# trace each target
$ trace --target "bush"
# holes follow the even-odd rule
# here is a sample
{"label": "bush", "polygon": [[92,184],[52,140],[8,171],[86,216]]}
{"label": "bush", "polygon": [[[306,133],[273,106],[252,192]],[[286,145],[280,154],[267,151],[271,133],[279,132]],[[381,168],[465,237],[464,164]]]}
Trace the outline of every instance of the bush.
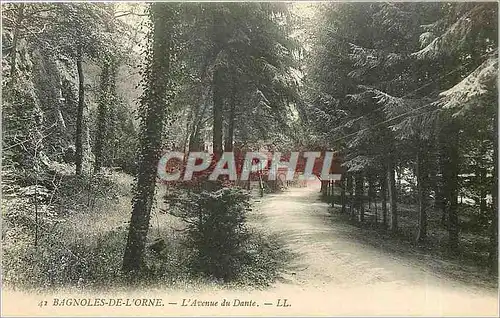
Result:
{"label": "bush", "polygon": [[196,252],[189,266],[197,273],[203,273],[226,282],[233,280],[238,274],[244,254],[243,244],[248,238],[248,232],[245,226],[245,215],[249,205],[249,196],[239,188],[223,188],[213,192],[204,191],[198,194],[194,194],[195,208],[190,212],[195,212],[185,218],[188,223],[187,230],[187,246],[193,248]]}
{"label": "bush", "polygon": [[242,283],[246,285],[267,285],[276,279],[287,260],[288,253],[282,248],[282,243],[276,238],[270,239],[248,229],[246,225],[246,215],[250,209],[248,192],[237,187],[226,187],[213,191],[203,191],[197,192],[178,190],[170,193],[167,197],[170,213],[181,217],[187,225],[185,231],[185,245],[190,251],[186,264],[194,276],[208,277],[225,282]]}

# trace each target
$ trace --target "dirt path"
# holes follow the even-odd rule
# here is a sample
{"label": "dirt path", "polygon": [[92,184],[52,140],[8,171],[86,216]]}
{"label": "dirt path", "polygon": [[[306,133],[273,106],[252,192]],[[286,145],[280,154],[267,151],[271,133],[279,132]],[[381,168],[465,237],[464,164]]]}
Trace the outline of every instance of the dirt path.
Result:
{"label": "dirt path", "polygon": [[253,222],[264,231],[281,234],[290,249],[298,254],[286,275],[285,280],[274,287],[278,291],[294,290],[303,291],[306,298],[315,301],[323,300],[322,306],[328,305],[333,314],[418,314],[445,315],[477,314],[496,315],[498,308],[495,290],[473,286],[451,279],[445,275],[435,271],[424,262],[405,257],[359,240],[356,234],[362,230],[345,222],[332,222],[332,216],[328,211],[328,205],[320,201],[318,187],[312,186],[304,188],[295,188],[281,194],[267,196],[257,205],[259,213]]}

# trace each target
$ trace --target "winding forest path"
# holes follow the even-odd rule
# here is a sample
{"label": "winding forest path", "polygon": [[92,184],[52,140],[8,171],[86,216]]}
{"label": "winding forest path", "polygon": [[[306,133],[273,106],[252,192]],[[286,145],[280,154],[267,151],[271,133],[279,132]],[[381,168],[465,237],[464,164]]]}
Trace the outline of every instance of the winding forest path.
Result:
{"label": "winding forest path", "polygon": [[493,287],[475,282],[474,277],[467,281],[463,276],[469,273],[466,269],[418,252],[408,250],[394,242],[390,243],[367,239],[363,229],[339,219],[340,215],[328,212],[328,205],[320,200],[319,186],[311,186],[303,188],[293,188],[281,194],[267,195],[256,205],[258,212],[252,220],[253,224],[268,233],[279,234],[285,241],[291,251],[297,255],[282,281],[275,286],[274,292],[288,294],[293,291],[302,294],[310,311],[311,302],[318,303],[318,314],[349,315],[397,314],[402,315],[496,315],[498,308],[496,291]]}

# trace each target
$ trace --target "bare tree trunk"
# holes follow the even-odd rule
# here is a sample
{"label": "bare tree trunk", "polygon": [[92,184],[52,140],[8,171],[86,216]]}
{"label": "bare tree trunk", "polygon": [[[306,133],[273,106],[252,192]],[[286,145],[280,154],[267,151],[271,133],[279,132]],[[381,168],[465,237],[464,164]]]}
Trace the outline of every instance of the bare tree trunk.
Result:
{"label": "bare tree trunk", "polygon": [[[223,122],[224,100],[225,83],[224,78],[224,71],[220,65],[216,65],[213,74],[212,88],[213,96],[213,154],[222,155],[223,149]],[[215,53],[220,52],[224,44],[224,19],[223,12],[216,10],[213,17],[213,34]]]}
{"label": "bare tree trunk", "polygon": [[214,70],[213,87],[213,153],[216,154],[221,155],[223,150],[222,148],[223,138],[222,134],[223,130],[223,97],[224,83],[222,77],[223,76],[222,71],[219,66]]}
{"label": "bare tree trunk", "polygon": [[489,262],[490,266],[490,272],[495,275],[498,274],[498,207],[498,172],[497,168],[498,160],[498,135],[496,129],[498,126],[498,108],[495,114],[495,120],[493,142],[493,168],[492,175],[493,181],[492,190],[491,223],[489,231],[490,239],[490,249],[488,257]]}
{"label": "bare tree trunk", "polygon": [[345,175],[342,175],[341,184],[341,203],[342,207],[341,208],[341,212],[342,214],[346,213],[346,193],[345,189],[346,185],[346,180],[344,176]]}
{"label": "bare tree trunk", "polygon": [[80,46],[78,49],[77,65],[77,69],[79,85],[79,95],[77,112],[76,127],[75,150],[76,174],[81,176],[82,172],[83,158],[84,154],[83,147],[83,132],[84,110],[85,104],[84,97],[85,91],[84,85],[83,60],[83,54],[82,49]]}
{"label": "bare tree trunk", "polygon": [[418,192],[419,208],[419,219],[418,230],[416,240],[418,242],[422,242],[426,240],[427,234],[427,219],[428,197],[428,176],[427,171],[425,167],[426,165],[425,161],[423,157],[425,154],[421,147],[417,152],[417,165],[416,169],[417,179]]}
{"label": "bare tree trunk", "polygon": [[336,198],[335,197],[336,193],[335,189],[336,191],[336,185],[334,180],[332,180],[331,183],[331,198],[330,203],[331,201],[331,206],[334,207]]}
{"label": "bare tree trunk", "polygon": [[448,210],[447,208],[448,204],[447,200],[448,200],[445,189],[445,183],[444,178],[442,175],[440,179],[439,191],[436,197],[437,201],[437,206],[439,210],[441,210],[442,214],[441,219],[441,224],[445,227],[447,227],[448,221]]}
{"label": "bare tree trunk", "polygon": [[169,3],[151,3],[151,19],[154,24],[151,62],[145,76],[148,87],[142,98],[143,110],[141,125],[140,153],[138,167],[137,183],[134,190],[133,207],[128,236],[122,267],[122,271],[127,274],[139,272],[143,265],[143,259],[150,219],[150,215],[153,203],[156,182],[157,164],[160,155],[161,139],[166,113],[168,81],[170,70],[170,57],[171,39],[174,10]]}
{"label": "bare tree trunk", "polygon": [[[458,250],[459,230],[458,205],[458,169],[456,159],[452,159],[450,170],[449,200],[448,217],[449,244],[452,252],[456,252]],[[454,184],[450,185],[452,181]]]}
{"label": "bare tree trunk", "polygon": [[230,102],[230,110],[228,124],[227,135],[226,135],[224,151],[229,152],[233,151],[234,131],[235,120],[236,98],[235,93],[236,95],[236,88],[234,84],[233,82],[233,84]]}
{"label": "bare tree trunk", "polygon": [[[481,215],[484,215],[488,213],[487,200],[486,195],[487,197],[487,192],[484,186],[479,189],[479,208]],[[479,163],[478,162],[478,167],[476,170],[476,175],[478,179],[477,181],[479,185],[487,184],[487,173],[486,168],[482,167],[482,160],[478,159]]]}
{"label": "bare tree trunk", "polygon": [[369,210],[371,210],[372,200],[374,197],[374,190],[372,176],[369,172],[367,176],[368,190],[368,206]]}
{"label": "bare tree trunk", "polygon": [[100,81],[100,96],[98,106],[97,123],[97,127],[95,145],[95,159],[94,172],[97,173],[99,172],[102,164],[103,158],[103,147],[105,142],[106,134],[106,127],[108,108],[108,103],[110,103],[110,79],[111,75],[110,73],[111,69],[109,61],[105,61],[102,69]]}
{"label": "bare tree trunk", "polygon": [[191,131],[191,124],[194,122],[193,113],[192,109],[188,109],[188,114],[186,124],[186,132],[182,145],[182,152],[185,153],[186,153],[187,150],[189,153],[189,146]]}
{"label": "bare tree trunk", "polygon": [[458,140],[458,124],[451,122],[448,128],[443,136],[445,140],[443,140],[444,144],[444,154],[443,179],[445,186],[444,186],[447,199],[448,232],[449,234],[449,248],[452,253],[456,253],[458,249],[459,233],[458,204],[458,183],[459,165]]}
{"label": "bare tree trunk", "polygon": [[398,231],[398,223],[397,200],[396,187],[395,174],[394,165],[392,159],[388,159],[388,164],[387,177],[389,201],[391,216],[391,229],[394,233]]}
{"label": "bare tree trunk", "polygon": [[364,178],[362,174],[362,172],[358,172],[355,177],[355,185],[356,207],[358,211],[359,215],[359,220],[360,222],[364,222]]}
{"label": "bare tree trunk", "polygon": [[189,151],[202,151],[201,142],[200,132],[204,124],[203,119],[207,110],[209,104],[206,100],[206,95],[209,93],[204,91],[201,97],[201,104],[197,103],[195,108],[191,115],[193,117],[192,124],[190,127],[189,139],[188,148]]}
{"label": "bare tree trunk", "polygon": [[372,173],[368,173],[367,177],[368,187],[368,207],[371,213],[372,211],[372,203],[374,203],[375,219],[375,223],[377,223],[377,217],[378,219],[376,203],[376,198],[375,193],[376,193],[374,184],[373,175]]}
{"label": "bare tree trunk", "polygon": [[347,186],[349,194],[349,214],[352,219],[354,216],[354,206],[355,198],[354,200],[353,182],[353,178],[352,174],[348,174],[347,177]]}
{"label": "bare tree trunk", "polygon": [[446,227],[446,209],[445,196],[443,192],[443,184],[442,180],[443,178],[442,174],[443,168],[443,162],[441,157],[438,157],[435,169],[430,170],[432,171],[431,177],[432,183],[431,188],[434,193],[435,197],[434,202],[434,206],[433,206],[435,210],[441,212],[441,225]]}
{"label": "bare tree trunk", "polygon": [[381,196],[382,208],[382,224],[384,229],[386,229],[388,224],[387,219],[387,201],[386,197],[387,189],[387,172],[384,167],[383,173],[382,171],[382,176],[380,179]]}
{"label": "bare tree trunk", "polygon": [[189,151],[198,151],[202,150],[200,144],[201,143],[200,138],[200,134],[199,127],[197,124],[194,128],[194,129],[189,138],[189,143],[188,147]]}

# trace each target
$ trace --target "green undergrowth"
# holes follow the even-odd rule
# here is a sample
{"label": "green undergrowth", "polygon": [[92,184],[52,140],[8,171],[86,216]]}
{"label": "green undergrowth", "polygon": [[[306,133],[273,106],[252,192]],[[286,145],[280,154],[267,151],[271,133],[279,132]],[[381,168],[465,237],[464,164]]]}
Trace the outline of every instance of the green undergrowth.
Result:
{"label": "green undergrowth", "polygon": [[[2,202],[3,277],[4,285],[9,288],[37,291],[73,288],[85,290],[127,288],[131,287],[129,280],[122,277],[121,267],[127,236],[128,223],[130,218],[133,178],[127,174],[109,171],[92,177],[75,177],[68,167],[61,167],[40,182],[36,192],[30,185],[11,192]],[[280,239],[249,230],[248,236],[241,248],[244,256],[238,266],[237,275],[229,282],[196,270],[191,266],[198,255],[196,249],[189,245],[185,231],[186,223],[180,218],[165,212],[158,202],[152,212],[145,258],[145,268],[135,281],[134,285],[171,288],[203,288],[264,287],[273,283],[280,275],[289,260],[289,254]],[[157,250],[155,243],[162,241],[162,248]],[[161,203],[161,188],[157,200]]]}

